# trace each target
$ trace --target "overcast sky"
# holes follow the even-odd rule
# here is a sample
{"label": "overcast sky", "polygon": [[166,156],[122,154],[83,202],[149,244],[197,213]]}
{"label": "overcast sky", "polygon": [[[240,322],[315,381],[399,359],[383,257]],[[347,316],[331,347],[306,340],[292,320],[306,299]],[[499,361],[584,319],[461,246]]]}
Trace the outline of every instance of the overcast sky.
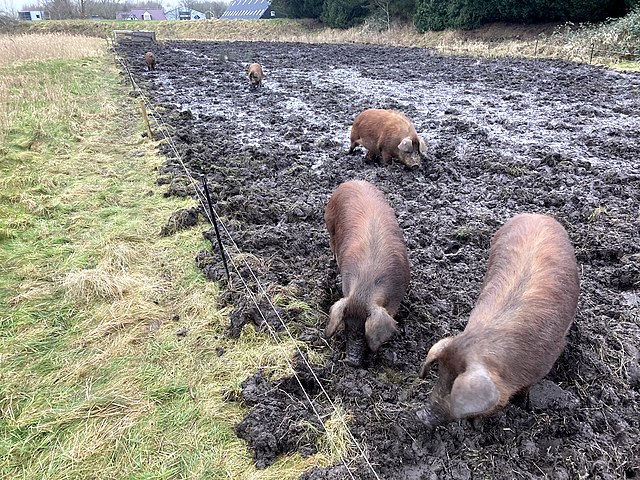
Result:
{"label": "overcast sky", "polygon": [[[17,14],[18,11],[22,9],[23,6],[28,5],[38,4],[38,0],[0,0],[0,12],[6,12],[13,13]],[[163,1],[162,4],[165,10],[169,10],[180,3],[178,0],[170,0],[168,1]]]}
{"label": "overcast sky", "polygon": [[17,13],[17,11],[21,10],[24,5],[30,5],[37,4],[39,0],[0,0],[0,11],[7,12]]}

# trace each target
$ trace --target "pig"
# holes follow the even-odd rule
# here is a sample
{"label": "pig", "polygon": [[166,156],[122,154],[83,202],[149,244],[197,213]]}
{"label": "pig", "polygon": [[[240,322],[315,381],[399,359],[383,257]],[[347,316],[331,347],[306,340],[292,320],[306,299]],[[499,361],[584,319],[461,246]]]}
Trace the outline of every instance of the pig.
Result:
{"label": "pig", "polygon": [[155,70],[156,63],[156,59],[154,54],[153,53],[149,51],[149,52],[145,53],[144,58],[148,71]]}
{"label": "pig", "polygon": [[247,72],[251,87],[255,89],[261,86],[264,78],[265,77],[262,68],[260,64],[256,63],[253,63],[248,66]]}
{"label": "pig", "polygon": [[565,347],[565,336],[575,316],[579,292],[579,280],[575,254],[565,229],[554,219],[546,215],[525,213],[515,216],[504,224],[492,238],[487,270],[480,293],[464,331],[456,336],[442,339],[432,346],[420,371],[420,377],[425,378],[432,364],[438,363],[438,378],[425,408],[417,412],[418,418],[430,428],[458,419],[489,415],[505,405],[513,398],[526,398],[529,387],[543,378],[550,370]]}
{"label": "pig", "polygon": [[405,165],[409,167],[418,167],[421,163],[421,158],[427,154],[427,146],[424,140],[418,136],[414,127],[407,117],[400,112],[393,110],[369,109],[360,113],[354,121],[351,129],[349,154],[353,153],[356,146],[360,145],[367,149],[367,158],[372,161],[381,154],[383,166],[389,164],[392,158],[397,158]]}
{"label": "pig", "polygon": [[393,317],[397,312],[409,284],[410,270],[406,246],[393,209],[388,205],[382,192],[367,181],[353,180],[341,184],[332,195],[325,210],[325,223],[330,236],[330,246],[342,276],[342,289],[343,297],[330,307],[329,320],[324,333],[328,339],[339,329],[344,328],[346,335],[346,363],[353,367],[360,367],[366,350],[365,341],[368,347],[374,353],[399,330]]}

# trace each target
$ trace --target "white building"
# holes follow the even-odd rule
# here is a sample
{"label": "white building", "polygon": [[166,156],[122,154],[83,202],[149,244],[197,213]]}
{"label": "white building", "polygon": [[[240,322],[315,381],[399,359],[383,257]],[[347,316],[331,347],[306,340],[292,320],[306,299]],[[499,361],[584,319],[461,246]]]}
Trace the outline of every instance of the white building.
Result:
{"label": "white building", "polygon": [[195,10],[183,7],[178,7],[173,9],[166,12],[165,13],[167,20],[199,20],[206,19],[206,14],[202,12]]}
{"label": "white building", "polygon": [[47,13],[43,11],[19,11],[18,16],[19,20],[33,21],[37,21],[42,20],[50,18]]}

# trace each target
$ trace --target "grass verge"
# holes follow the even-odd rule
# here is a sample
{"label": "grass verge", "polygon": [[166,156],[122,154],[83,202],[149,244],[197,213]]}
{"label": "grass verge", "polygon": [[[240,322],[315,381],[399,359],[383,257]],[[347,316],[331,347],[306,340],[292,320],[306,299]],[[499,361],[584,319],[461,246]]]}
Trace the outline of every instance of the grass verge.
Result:
{"label": "grass verge", "polygon": [[136,103],[128,101],[128,89],[100,39],[72,37],[59,41],[87,43],[84,47],[61,51],[51,42],[40,43],[36,61],[23,54],[0,65],[0,275],[0,477],[5,479],[120,478],[294,479],[313,465],[323,465],[335,458],[329,448],[305,460],[298,455],[282,458],[267,470],[255,470],[248,448],[234,435],[233,426],[246,412],[240,404],[225,400],[239,395],[241,381],[260,367],[277,376],[288,373],[292,343],[276,342],[247,328],[236,342],[226,337],[227,311],[216,306],[220,287],[205,280],[194,264],[194,254],[205,246],[198,227],[164,238],[158,232],[174,210],[192,205],[192,201],[164,197],[154,181],[162,159],[155,154],[155,144],[143,138]]}

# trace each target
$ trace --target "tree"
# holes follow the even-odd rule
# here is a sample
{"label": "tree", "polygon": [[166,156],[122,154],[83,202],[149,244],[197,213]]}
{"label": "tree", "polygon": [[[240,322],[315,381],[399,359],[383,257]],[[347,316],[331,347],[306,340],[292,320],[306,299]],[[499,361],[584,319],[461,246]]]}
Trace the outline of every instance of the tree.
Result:
{"label": "tree", "polygon": [[422,32],[430,30],[443,30],[449,27],[449,20],[447,10],[447,0],[417,0],[416,9],[416,13],[414,22],[418,31]]}
{"label": "tree", "polygon": [[391,31],[391,0],[371,0],[371,5],[374,11],[376,11],[380,13],[387,31]]}
{"label": "tree", "polygon": [[328,25],[332,27],[345,29],[353,26],[360,22],[369,12],[369,4],[368,0],[325,0],[322,9],[321,20]]}
{"label": "tree", "polygon": [[85,5],[86,15],[90,17],[94,15],[102,18],[111,19],[116,18],[116,13],[122,9],[122,7],[119,0],[85,0]]}
{"label": "tree", "polygon": [[271,5],[272,9],[290,18],[306,18],[319,19],[321,15],[323,6],[323,0],[274,0]]}
{"label": "tree", "polygon": [[475,28],[486,22],[495,21],[526,23],[557,21],[599,21],[609,17],[622,16],[629,8],[630,3],[639,0],[532,0],[528,1],[516,0],[417,0],[415,24],[419,31],[432,30],[441,30],[447,28],[459,28],[466,29]]}
{"label": "tree", "polygon": [[191,0],[182,0],[181,5],[188,9],[196,10],[204,13],[208,13],[210,17],[214,18],[218,18],[224,13],[228,6],[228,2],[220,1],[213,1]]}
{"label": "tree", "polygon": [[30,9],[47,11],[52,20],[79,18],[79,11],[76,5],[71,2],[71,0],[42,0],[38,6],[33,7],[29,6],[24,8]]}
{"label": "tree", "polygon": [[407,21],[412,20],[415,14],[416,8],[416,0],[393,0],[390,2],[391,16],[392,18],[396,18]]}

